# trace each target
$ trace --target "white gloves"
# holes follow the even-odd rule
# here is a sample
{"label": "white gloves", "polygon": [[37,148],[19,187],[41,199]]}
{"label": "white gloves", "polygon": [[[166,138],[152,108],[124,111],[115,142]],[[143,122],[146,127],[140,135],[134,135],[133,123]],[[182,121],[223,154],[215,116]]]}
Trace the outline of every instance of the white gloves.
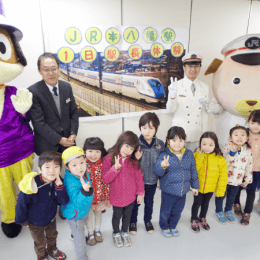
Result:
{"label": "white gloves", "polygon": [[223,109],[221,105],[217,103],[217,101],[213,98],[211,101],[206,103],[205,106],[206,104],[205,108],[208,114],[209,113],[214,113],[212,114],[217,115],[223,111]]}
{"label": "white gloves", "polygon": [[11,98],[12,103],[15,109],[18,113],[24,114],[31,108],[32,104],[32,93],[28,91],[30,90],[24,89],[18,89],[16,95],[12,95]]}
{"label": "white gloves", "polygon": [[175,76],[175,80],[173,83],[173,79],[171,76],[170,81],[171,79],[171,83],[168,87],[169,94],[167,95],[169,95],[171,99],[176,98],[177,94],[177,79]]}

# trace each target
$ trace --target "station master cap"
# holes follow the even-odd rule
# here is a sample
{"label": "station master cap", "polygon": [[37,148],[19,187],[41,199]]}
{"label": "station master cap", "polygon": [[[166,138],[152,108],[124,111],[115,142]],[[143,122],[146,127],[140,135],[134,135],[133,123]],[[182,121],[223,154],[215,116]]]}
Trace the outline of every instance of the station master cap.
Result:
{"label": "station master cap", "polygon": [[223,48],[221,52],[225,57],[225,58],[230,57],[235,61],[243,64],[252,65],[260,65],[260,34],[249,34],[237,38],[229,43]]}
{"label": "station master cap", "polygon": [[201,64],[202,60],[202,56],[200,54],[193,52],[189,52],[191,53],[188,53],[182,58],[183,64],[187,64],[187,63],[192,65],[197,64]]}

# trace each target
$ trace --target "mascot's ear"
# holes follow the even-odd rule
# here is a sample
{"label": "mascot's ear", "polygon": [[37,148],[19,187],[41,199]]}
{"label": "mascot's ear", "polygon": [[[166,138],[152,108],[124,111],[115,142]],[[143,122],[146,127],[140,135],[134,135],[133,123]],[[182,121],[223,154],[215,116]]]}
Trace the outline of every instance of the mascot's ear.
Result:
{"label": "mascot's ear", "polygon": [[28,65],[27,64],[27,61],[23,53],[19,43],[15,37],[11,32],[10,34],[11,38],[15,47],[16,54],[19,62],[24,66]]}
{"label": "mascot's ear", "polygon": [[223,61],[219,59],[214,59],[207,69],[204,75],[209,75],[207,74],[215,73],[218,69],[222,63]]}

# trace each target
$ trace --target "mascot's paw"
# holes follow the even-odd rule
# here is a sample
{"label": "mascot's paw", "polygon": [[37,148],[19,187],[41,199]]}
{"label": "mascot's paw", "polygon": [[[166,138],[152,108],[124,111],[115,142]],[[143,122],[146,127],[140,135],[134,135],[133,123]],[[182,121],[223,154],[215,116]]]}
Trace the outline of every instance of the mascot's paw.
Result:
{"label": "mascot's paw", "polygon": [[2,221],[1,225],[3,232],[8,238],[13,238],[18,236],[21,231],[22,227],[22,226],[15,223],[9,223],[11,224],[3,223]]}
{"label": "mascot's paw", "polygon": [[32,104],[32,93],[28,91],[30,90],[24,89],[18,89],[16,95],[12,95],[11,98],[12,103],[15,109],[18,113],[24,114],[31,108]]}

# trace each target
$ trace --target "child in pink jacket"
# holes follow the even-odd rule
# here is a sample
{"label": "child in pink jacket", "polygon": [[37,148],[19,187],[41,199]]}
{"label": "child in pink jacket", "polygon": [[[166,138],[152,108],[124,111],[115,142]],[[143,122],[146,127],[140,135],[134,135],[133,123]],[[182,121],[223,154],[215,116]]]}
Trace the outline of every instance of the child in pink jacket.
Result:
{"label": "child in pink jacket", "polygon": [[[138,151],[139,145],[139,139],[132,131],[126,131],[120,135],[115,145],[107,152],[110,154],[103,159],[102,174],[102,178],[105,183],[110,184],[110,202],[113,207],[113,215],[112,219],[113,233],[113,238],[114,242],[117,247],[123,247],[123,241],[125,246],[131,246],[131,241],[128,230],[133,207],[137,196],[137,203],[141,205],[144,193],[144,185],[141,168],[134,154]],[[122,217],[122,231],[120,232],[119,228],[120,220]]]}

